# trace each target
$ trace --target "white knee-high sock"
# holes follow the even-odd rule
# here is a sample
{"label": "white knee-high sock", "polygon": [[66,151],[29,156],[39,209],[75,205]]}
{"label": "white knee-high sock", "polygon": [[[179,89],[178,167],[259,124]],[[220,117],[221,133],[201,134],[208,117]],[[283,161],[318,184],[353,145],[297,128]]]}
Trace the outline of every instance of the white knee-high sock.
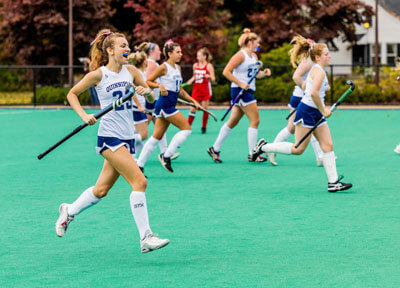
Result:
{"label": "white knee-high sock", "polygon": [[140,152],[142,149],[144,145],[143,144],[143,140],[140,134],[135,134],[135,154],[136,156],[140,154]]}
{"label": "white knee-high sock", "polygon": [[258,130],[257,128],[253,128],[249,127],[248,130],[248,141],[249,155],[252,155],[253,153],[253,148],[255,147],[257,140],[258,134]]}
{"label": "white knee-high sock", "polygon": [[323,160],[323,164],[328,178],[329,183],[335,183],[338,179],[337,171],[336,166],[336,159],[335,155],[333,151],[329,152],[324,153],[323,151],[323,157],[322,155]]}
{"label": "white knee-high sock", "polygon": [[132,213],[138,229],[140,235],[140,239],[144,239],[146,235],[150,234],[152,232],[149,225],[149,221],[147,208],[145,192],[133,191],[130,195],[130,204]]}
{"label": "white knee-high sock", "polygon": [[288,154],[292,154],[292,149],[293,143],[285,142],[279,142],[275,143],[269,143],[265,145],[262,147],[262,151],[268,153],[275,153]]}
{"label": "white knee-high sock", "polygon": [[231,132],[232,130],[233,129],[229,128],[225,123],[221,128],[218,136],[213,146],[214,150],[217,152],[219,152],[221,147],[225,140]]}
{"label": "white knee-high sock", "polygon": [[164,152],[164,156],[168,158],[172,156],[178,148],[179,147],[186,141],[187,137],[191,134],[191,130],[182,130],[178,132],[177,132],[172,139],[165,153]]}
{"label": "white knee-high sock", "polygon": [[321,149],[318,141],[313,134],[311,137],[311,144],[312,146],[317,160],[323,158],[323,153],[322,149]]}
{"label": "white knee-high sock", "polygon": [[274,143],[280,142],[284,142],[289,139],[292,134],[292,132],[291,134],[287,127],[286,127],[282,129],[277,135],[273,142]]}
{"label": "white knee-high sock", "polygon": [[77,215],[86,209],[96,204],[100,201],[101,201],[101,198],[96,197],[93,193],[93,189],[94,187],[93,186],[88,188],[71,204],[69,204],[67,210],[68,210],[68,214],[71,216]]}
{"label": "white knee-high sock", "polygon": [[152,136],[150,138],[145,144],[137,162],[138,166],[143,168],[148,158],[154,150],[156,146],[159,141]]}
{"label": "white knee-high sock", "polygon": [[161,153],[165,153],[167,149],[168,146],[167,141],[166,133],[164,133],[163,137],[160,139],[158,143],[159,147]]}

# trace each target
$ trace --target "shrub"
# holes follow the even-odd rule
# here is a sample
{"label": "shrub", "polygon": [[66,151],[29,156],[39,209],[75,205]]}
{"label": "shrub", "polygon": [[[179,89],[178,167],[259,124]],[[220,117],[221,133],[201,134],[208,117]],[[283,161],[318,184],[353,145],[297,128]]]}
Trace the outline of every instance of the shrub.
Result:
{"label": "shrub", "polygon": [[[37,92],[36,95],[37,99],[36,100],[38,104],[63,104],[67,105],[68,103],[66,96],[67,96],[69,89],[49,86],[45,86],[43,87],[37,88]],[[80,103],[83,105],[89,105],[90,103],[90,95],[88,91],[84,91],[79,97]]]}

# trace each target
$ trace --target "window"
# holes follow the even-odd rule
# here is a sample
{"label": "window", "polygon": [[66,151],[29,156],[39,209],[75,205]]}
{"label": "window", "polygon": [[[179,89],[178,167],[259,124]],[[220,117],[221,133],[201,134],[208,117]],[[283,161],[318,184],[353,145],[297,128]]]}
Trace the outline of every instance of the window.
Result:
{"label": "window", "polygon": [[[371,64],[374,64],[375,62],[375,44],[371,44]],[[380,58],[381,52],[381,44],[379,44],[378,49],[378,62],[381,63],[381,56]]]}
{"label": "window", "polygon": [[397,44],[387,44],[387,64],[391,65],[395,65],[397,54]]}

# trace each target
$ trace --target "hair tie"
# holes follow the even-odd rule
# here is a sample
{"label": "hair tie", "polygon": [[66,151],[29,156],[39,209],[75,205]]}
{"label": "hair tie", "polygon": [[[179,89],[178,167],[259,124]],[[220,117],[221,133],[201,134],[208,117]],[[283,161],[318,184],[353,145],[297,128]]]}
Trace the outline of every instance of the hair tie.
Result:
{"label": "hair tie", "polygon": [[244,46],[243,45],[246,41],[250,33],[251,32],[246,32],[243,34],[244,36],[240,46]]}
{"label": "hair tie", "polygon": [[155,46],[155,44],[154,43],[150,43],[150,46],[147,52],[148,55]]}
{"label": "hair tie", "polygon": [[313,48],[315,44],[315,41],[310,38],[307,38],[306,40],[308,43],[310,47],[309,46],[309,50],[310,52]]}
{"label": "hair tie", "polygon": [[104,33],[103,33],[97,36],[90,44],[91,47],[94,43],[95,43],[98,38],[104,35],[108,36],[114,33],[112,32],[106,32]]}

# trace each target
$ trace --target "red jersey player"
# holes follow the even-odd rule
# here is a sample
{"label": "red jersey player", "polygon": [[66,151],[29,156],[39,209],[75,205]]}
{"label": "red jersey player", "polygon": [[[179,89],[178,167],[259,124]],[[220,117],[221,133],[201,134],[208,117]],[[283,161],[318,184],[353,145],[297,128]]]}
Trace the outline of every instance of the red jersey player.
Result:
{"label": "red jersey player", "polygon": [[[193,65],[193,74],[192,78],[187,81],[188,86],[189,85],[193,84],[192,98],[200,102],[202,106],[206,109],[208,109],[208,105],[212,95],[211,85],[211,81],[215,83],[215,74],[213,66],[210,62],[212,60],[212,56],[207,48],[201,48],[197,53],[197,58],[198,62]],[[202,126],[201,130],[203,134],[206,132],[206,128],[209,114],[203,112]],[[196,111],[195,108],[191,108],[189,114],[188,119],[190,126],[194,120]]]}

